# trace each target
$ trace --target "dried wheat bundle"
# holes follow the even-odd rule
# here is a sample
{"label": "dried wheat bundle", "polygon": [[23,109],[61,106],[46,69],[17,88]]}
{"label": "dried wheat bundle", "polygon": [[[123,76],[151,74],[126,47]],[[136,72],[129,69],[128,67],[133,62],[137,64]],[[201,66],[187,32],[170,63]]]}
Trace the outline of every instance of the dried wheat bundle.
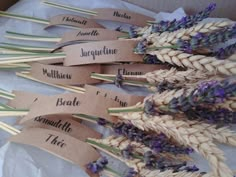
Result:
{"label": "dried wheat bundle", "polygon": [[218,107],[228,109],[232,111],[236,111],[236,97],[234,97],[227,99],[224,103],[220,103],[216,105]]}
{"label": "dried wheat bundle", "polygon": [[198,24],[190,28],[186,29],[181,29],[177,31],[173,32],[167,32],[160,34],[162,35],[154,34],[153,34],[147,37],[147,39],[148,41],[153,43],[153,46],[157,46],[157,47],[176,44],[179,39],[185,40],[189,40],[191,37],[196,35],[199,33],[210,33],[219,30],[228,26],[232,25],[233,23],[229,21],[218,21],[220,22],[201,23]]}
{"label": "dried wheat bundle", "polygon": [[224,153],[213,143],[211,139],[206,136],[198,129],[192,127],[186,122],[182,120],[174,120],[172,116],[167,115],[157,116],[150,116],[142,112],[136,112],[132,113],[121,113],[113,114],[118,116],[123,119],[130,121],[134,125],[139,128],[143,130],[150,131],[162,132],[169,137],[173,138],[180,143],[184,145],[192,147],[195,151],[200,153],[201,155],[207,159],[210,165],[215,176],[226,177],[232,177],[233,173],[225,163]]}
{"label": "dried wheat bundle", "polygon": [[185,68],[189,68],[198,70],[203,71],[208,71],[211,73],[217,73],[227,75],[232,75],[236,74],[236,62],[234,62],[227,60],[217,60],[217,59],[213,57],[209,57],[202,55],[197,55],[185,53],[186,52],[170,49],[162,49],[160,50],[147,52],[149,53],[147,54],[156,55],[159,60],[165,63],[170,63],[168,64],[174,65]]}

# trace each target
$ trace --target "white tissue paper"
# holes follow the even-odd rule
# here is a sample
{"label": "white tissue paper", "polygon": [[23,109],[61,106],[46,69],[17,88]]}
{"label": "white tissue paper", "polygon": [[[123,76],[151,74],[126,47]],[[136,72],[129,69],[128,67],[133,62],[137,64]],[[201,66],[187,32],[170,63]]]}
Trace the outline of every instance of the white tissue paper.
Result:
{"label": "white tissue paper", "polygon": [[[86,173],[81,170],[79,166],[74,165],[46,152],[34,147],[12,143],[7,143],[7,139],[11,136],[0,129],[0,177],[66,177],[64,176],[76,177],[80,176],[87,177]],[[157,14],[134,5],[118,0],[66,0],[53,0],[56,2],[75,6],[87,9],[106,7],[111,8],[127,9],[153,17],[158,21],[161,20],[170,20],[183,17],[185,13],[181,7],[172,13],[166,13],[162,12]],[[3,42],[19,43],[20,44],[42,46],[52,46],[52,44],[48,43],[25,42],[14,40],[9,40],[4,38],[5,31],[12,31],[30,34],[54,36],[60,36],[66,29],[55,30],[57,29],[51,29],[47,31],[43,30],[44,25],[30,22],[24,22],[13,19],[0,18],[0,41]],[[50,95],[64,93],[64,91],[38,83],[17,77],[13,71],[0,71],[0,88],[10,91],[15,90],[21,90]],[[21,0],[7,11],[14,13],[46,19],[59,14],[77,14],[75,13],[46,6],[39,1],[41,0]],[[146,95],[145,89],[141,90],[134,87],[126,87],[122,90],[108,84],[104,84],[99,86],[101,87],[110,88],[118,91],[141,95]],[[228,157],[228,163],[234,170],[235,168],[236,160],[233,158],[236,152],[233,148],[221,146],[226,153],[226,157]],[[208,171],[209,169],[206,161],[194,153],[193,157],[195,164],[203,171]],[[120,172],[125,171],[125,165],[119,161],[109,158],[109,162],[114,169]],[[104,22],[100,23],[110,29],[114,29],[120,26],[126,30],[128,26],[120,23]],[[101,127],[88,123],[84,123],[102,133],[106,136],[112,133],[111,131]],[[3,118],[0,120],[14,126],[16,118],[9,117]],[[0,100],[1,102],[5,100]]]}

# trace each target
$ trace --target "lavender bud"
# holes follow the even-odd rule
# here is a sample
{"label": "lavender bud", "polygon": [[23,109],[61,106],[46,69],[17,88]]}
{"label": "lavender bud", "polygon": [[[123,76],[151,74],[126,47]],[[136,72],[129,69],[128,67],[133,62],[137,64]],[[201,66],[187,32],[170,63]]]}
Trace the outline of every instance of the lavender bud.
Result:
{"label": "lavender bud", "polygon": [[131,159],[133,156],[133,147],[130,145],[128,145],[125,149],[121,150],[121,155],[126,159]]}
{"label": "lavender bud", "polygon": [[131,26],[129,29],[129,34],[130,38],[137,38],[138,36],[138,34],[136,30],[137,28],[135,26]]}
{"label": "lavender bud", "polygon": [[235,43],[233,44],[232,44],[228,46],[225,48],[221,48],[213,53],[212,56],[217,58],[220,59],[225,59],[229,57],[233,54],[235,53],[236,49],[236,43]]}
{"label": "lavender bud", "polygon": [[144,60],[143,58],[145,64],[163,64],[157,57],[156,55],[150,55],[148,54],[144,56]]}
{"label": "lavender bud", "polygon": [[119,71],[118,74],[117,73],[115,80],[114,78],[114,83],[119,89],[121,87],[124,79],[122,75],[121,75]]}
{"label": "lavender bud", "polygon": [[183,87],[175,86],[175,84],[165,81],[160,82],[156,87],[157,89],[157,92],[161,93],[168,90],[175,90],[173,89],[177,90],[182,88]]}
{"label": "lavender bud", "polygon": [[116,28],[115,31],[117,31],[121,32],[122,31],[122,27],[120,26]]}
{"label": "lavender bud", "polygon": [[128,170],[124,175],[124,177],[136,177],[138,174],[139,173],[135,171],[134,168],[129,168]]}
{"label": "lavender bud", "polygon": [[135,53],[140,54],[145,54],[147,47],[148,43],[146,39],[141,40],[139,43],[138,43],[136,48],[134,50]]}
{"label": "lavender bud", "polygon": [[93,173],[98,173],[102,171],[106,166],[108,163],[108,161],[106,157],[102,157],[97,160],[98,161],[91,162],[88,164],[87,165],[87,169],[88,169]]}
{"label": "lavender bud", "polygon": [[105,126],[108,122],[106,119],[100,118],[97,120],[97,124],[103,126]]}
{"label": "lavender bud", "polygon": [[207,8],[200,12],[194,15],[192,15],[186,16],[181,19],[177,21],[176,19],[172,21],[162,21],[156,24],[153,24],[152,27],[152,33],[162,33],[166,31],[171,32],[175,31],[182,28],[189,28],[198,23],[204,19],[209,17],[210,13],[215,9],[216,5],[215,3],[211,3]]}

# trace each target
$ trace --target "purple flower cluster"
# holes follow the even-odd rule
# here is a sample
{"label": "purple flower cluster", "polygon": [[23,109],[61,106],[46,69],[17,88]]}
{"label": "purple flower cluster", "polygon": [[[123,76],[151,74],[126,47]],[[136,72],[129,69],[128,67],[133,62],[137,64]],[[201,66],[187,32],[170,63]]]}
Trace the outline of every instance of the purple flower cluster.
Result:
{"label": "purple flower cluster", "polygon": [[127,177],[136,177],[138,174],[139,173],[135,171],[134,168],[129,168],[127,172],[122,176]]}
{"label": "purple flower cluster", "polygon": [[132,26],[130,27],[128,33],[129,31],[129,37],[132,38],[137,38],[138,37],[138,33],[136,29],[138,29],[134,26]]}
{"label": "purple flower cluster", "polygon": [[235,77],[234,79],[233,77],[231,82],[230,79],[228,79],[221,81],[213,81],[205,82],[199,85],[199,87],[194,90],[188,95],[181,95],[181,96],[177,98],[173,98],[166,107],[162,107],[165,112],[166,110],[169,112],[176,113],[180,111],[185,112],[195,107],[200,106],[203,104],[206,105],[213,105],[217,103],[221,103],[225,101],[226,98],[236,96],[236,86]]}
{"label": "purple flower cluster", "polygon": [[175,154],[188,154],[193,152],[194,151],[190,148],[187,148],[183,146],[177,145],[169,141],[169,139],[163,134],[156,135],[158,134],[151,135],[146,132],[143,131],[130,124],[120,123],[118,123],[113,125],[113,130],[114,128],[115,133],[122,135],[128,138],[133,141],[140,142],[142,143],[154,151],[158,153],[167,152]]}
{"label": "purple flower cluster", "polygon": [[236,25],[234,25],[232,26],[223,28],[223,29],[213,32],[209,34],[199,33],[191,38],[190,40],[185,40],[179,39],[176,45],[176,49],[181,50],[186,52],[191,53],[196,50],[211,46],[213,46],[216,44],[225,42],[232,38],[236,36]]}
{"label": "purple flower cluster", "polygon": [[179,20],[167,21],[162,21],[156,24],[153,24],[152,27],[152,33],[161,33],[166,31],[171,32],[175,31],[182,28],[189,28],[203,20],[203,19],[208,18],[212,11],[215,9],[216,5],[215,3],[211,3],[207,8],[200,12],[194,15],[192,15],[186,16]]}
{"label": "purple flower cluster", "polygon": [[220,49],[214,52],[213,52],[212,56],[213,56],[219,59],[225,59],[230,56],[236,52],[236,43],[232,44],[224,48],[220,48]]}
{"label": "purple flower cluster", "polygon": [[146,48],[147,50],[148,43],[146,39],[144,39],[140,41],[139,42],[134,50],[135,53],[140,54],[145,54],[146,52]]}
{"label": "purple flower cluster", "polygon": [[91,162],[88,164],[87,165],[87,169],[88,169],[93,173],[98,173],[102,171],[106,166],[108,163],[108,161],[106,157],[102,157],[97,160],[98,161]]}
{"label": "purple flower cluster", "polygon": [[122,75],[121,73],[120,75],[120,71],[116,76],[114,80],[114,83],[118,88],[122,87],[122,82],[123,84],[124,79]]}

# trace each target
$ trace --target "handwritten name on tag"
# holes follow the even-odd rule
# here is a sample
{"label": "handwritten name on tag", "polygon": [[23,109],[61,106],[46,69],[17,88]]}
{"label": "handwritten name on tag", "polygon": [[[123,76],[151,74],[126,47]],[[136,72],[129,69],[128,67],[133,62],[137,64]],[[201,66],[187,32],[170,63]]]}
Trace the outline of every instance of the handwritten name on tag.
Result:
{"label": "handwritten name on tag", "polygon": [[63,15],[58,15],[50,18],[49,21],[50,23],[47,27],[46,25],[46,29],[53,26],[62,25],[66,25],[81,28],[104,28],[103,26],[97,23],[92,19],[89,19],[84,17],[76,16],[77,15],[61,14]]}
{"label": "handwritten name on tag", "polygon": [[101,71],[101,66],[99,65],[90,65],[84,66],[70,67],[51,65],[47,65],[38,63],[34,63],[32,64],[31,65],[31,76],[32,76],[37,79],[41,80],[48,83],[59,84],[67,84],[71,85],[86,84],[93,84],[101,82],[99,81],[90,77],[90,76],[92,72],[100,73]]}
{"label": "handwritten name on tag", "polygon": [[117,38],[125,34],[124,33],[112,30],[106,29],[92,28],[86,29],[81,29],[74,31],[65,33],[62,37],[61,41],[57,44],[62,45],[63,43],[67,43],[75,41],[93,41],[110,40],[114,40],[119,39]]}
{"label": "handwritten name on tag", "polygon": [[101,134],[86,126],[74,120],[73,121],[73,116],[69,115],[49,115],[47,116],[41,116],[35,117],[35,118],[23,123],[24,129],[33,128],[41,128],[58,131],[62,133],[68,134],[68,135],[76,138],[82,141],[84,141],[88,138],[101,138]]}
{"label": "handwritten name on tag", "polygon": [[116,102],[122,107],[132,106],[138,103],[138,102],[142,102],[144,98],[144,96],[137,96],[124,93],[114,91],[102,88],[101,88],[94,86],[86,85],[85,88],[86,90],[85,95],[90,95],[91,97],[95,97],[99,95],[101,96],[105,96],[103,97],[106,98],[106,102],[111,102],[115,101]]}
{"label": "handwritten name on tag", "polygon": [[93,42],[89,43],[72,45],[64,47],[63,49],[67,55],[65,60],[64,61],[64,65],[68,66],[79,65],[89,64],[96,63],[101,63],[122,62],[142,62],[143,60],[142,56],[140,55],[134,54],[133,50],[137,44],[138,43],[137,41],[127,40],[123,40],[121,41],[111,41]]}
{"label": "handwritten name on tag", "polygon": [[23,131],[17,135],[11,137],[9,141],[12,142],[22,144],[30,145],[48,152],[63,159],[79,166],[86,171],[86,165],[90,162],[96,161],[100,156],[98,152],[88,144],[77,139],[59,132],[51,130],[36,128],[24,130]]}
{"label": "handwritten name on tag", "polygon": [[92,9],[97,12],[97,15],[90,18],[94,19],[105,20],[121,22],[133,25],[142,27],[147,25],[147,21],[155,21],[155,19],[144,15],[126,10],[117,9],[107,8],[99,8],[95,9]]}
{"label": "handwritten name on tag", "polygon": [[39,116],[49,115],[60,114],[83,114],[100,117],[107,119],[112,122],[116,121],[116,119],[108,114],[107,109],[110,107],[116,107],[120,105],[115,101],[111,102],[106,102],[104,97],[99,95],[95,97],[93,96],[82,94],[70,93],[68,94],[62,94],[45,98],[38,99],[37,101],[32,104],[30,111],[27,116],[20,120],[20,124]]}

